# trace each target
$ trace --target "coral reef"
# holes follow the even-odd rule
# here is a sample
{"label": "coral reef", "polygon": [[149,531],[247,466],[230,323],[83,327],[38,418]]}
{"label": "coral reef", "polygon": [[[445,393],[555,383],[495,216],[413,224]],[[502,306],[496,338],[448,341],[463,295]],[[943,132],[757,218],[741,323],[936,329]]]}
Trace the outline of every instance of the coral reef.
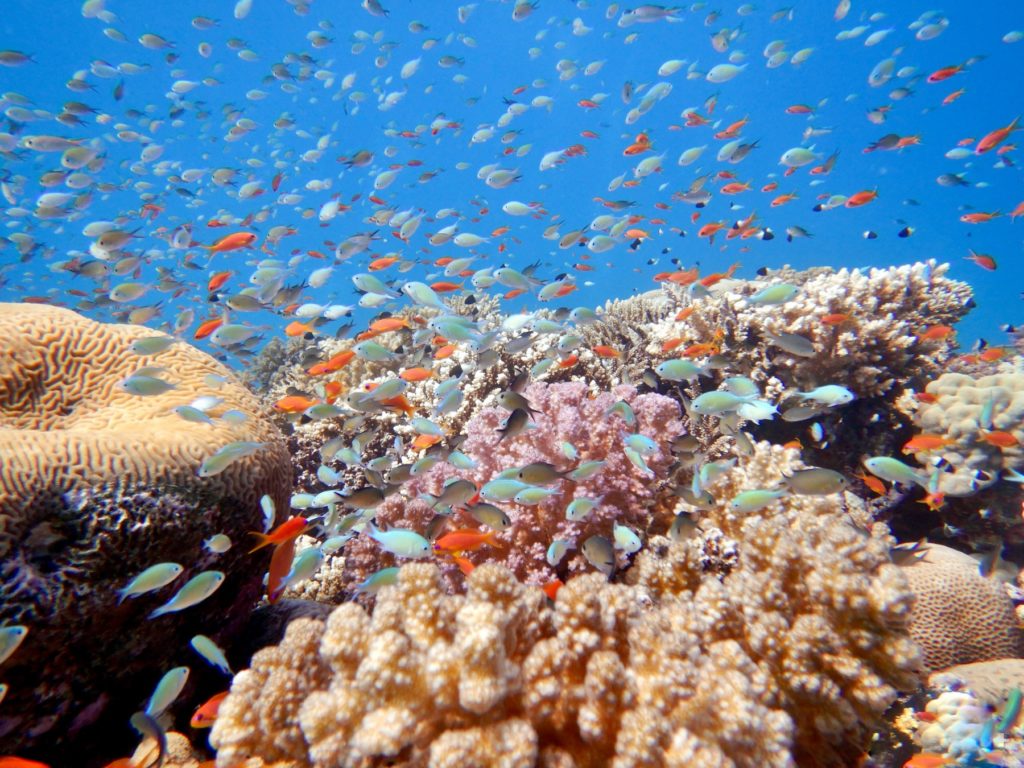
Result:
{"label": "coral reef", "polygon": [[[126,716],[148,693],[163,668],[197,631],[230,633],[260,592],[260,574],[239,545],[219,556],[202,547],[204,539],[221,532],[238,542],[261,523],[259,499],[268,493],[282,510],[288,499],[290,472],[287,452],[276,428],[258,416],[259,405],[217,361],[179,341],[157,355],[139,355],[129,348],[134,341],[155,335],[143,326],[99,324],[65,309],[21,304],[0,306],[0,417],[0,623],[28,625],[29,637],[4,665],[4,681],[9,687],[0,721],[0,735],[11,750],[35,744],[67,759],[66,737],[74,720],[76,738],[95,738],[105,717]],[[118,604],[117,590],[141,570],[161,561],[181,562],[187,569],[178,585],[203,570],[216,569],[227,574],[226,586],[200,607],[149,622],[145,616],[173,594],[172,590]],[[201,462],[226,444],[243,440],[262,442],[263,448],[210,477],[196,476]],[[135,395],[121,389],[118,382],[149,365],[162,367],[161,377],[175,387],[159,394]],[[171,410],[202,395],[221,399],[209,412],[212,424],[184,420]],[[245,422],[230,422],[216,417],[230,408],[246,415]]]}
{"label": "coral reef", "polygon": [[[853,525],[832,498],[800,497],[743,517],[712,511],[700,522],[705,532],[678,543],[655,535],[626,574],[626,583],[614,584],[595,572],[570,578],[550,606],[540,590],[521,584],[503,565],[483,563],[468,578],[466,595],[450,594],[438,567],[423,562],[402,566],[397,586],[382,589],[372,615],[356,604],[341,605],[325,623],[303,620],[291,624],[281,645],[261,651],[236,679],[211,736],[221,765],[230,768],[255,755],[309,766],[498,764],[599,766],[771,766],[848,764],[899,687],[912,686],[919,659],[906,631],[912,599],[901,570],[888,561],[889,540],[882,525],[868,533]],[[795,452],[759,447],[756,460],[734,484],[763,483],[777,458],[796,465]],[[715,527],[717,519],[736,536],[730,546]],[[734,547],[740,556],[721,556]]]}
{"label": "coral reef", "polygon": [[941,545],[928,544],[923,547],[923,556],[902,567],[917,599],[910,627],[911,635],[921,648],[925,665],[931,670],[939,670],[953,665],[1022,655],[1024,651],[1024,636],[1019,629],[1013,605],[1000,582],[982,577],[978,571],[978,562],[970,556]]}

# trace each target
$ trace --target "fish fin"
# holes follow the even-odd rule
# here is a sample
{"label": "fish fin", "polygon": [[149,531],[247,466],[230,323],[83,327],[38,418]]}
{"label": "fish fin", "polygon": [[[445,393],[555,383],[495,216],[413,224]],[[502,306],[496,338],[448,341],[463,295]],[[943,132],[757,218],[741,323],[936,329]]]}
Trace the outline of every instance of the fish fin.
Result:
{"label": "fish fin", "polygon": [[253,549],[249,550],[249,555],[267,546],[275,544],[269,535],[255,531],[250,531],[249,533],[257,538],[259,542]]}

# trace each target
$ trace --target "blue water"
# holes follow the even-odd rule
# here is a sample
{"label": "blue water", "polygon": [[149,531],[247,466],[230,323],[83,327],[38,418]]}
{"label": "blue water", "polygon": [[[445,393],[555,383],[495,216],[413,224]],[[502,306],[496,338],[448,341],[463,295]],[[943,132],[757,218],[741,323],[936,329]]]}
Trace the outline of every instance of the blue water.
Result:
{"label": "blue water", "polygon": [[[961,344],[1005,341],[998,325],[1020,321],[1021,223],[1005,216],[1024,200],[1017,152],[973,154],[977,140],[1023,113],[1024,43],[1003,37],[1024,27],[1024,6],[995,0],[952,4],[940,10],[918,2],[866,5],[856,0],[840,22],[832,2],[796,2],[788,13],[774,3],[680,6],[674,19],[622,26],[627,5],[542,0],[524,20],[514,21],[512,2],[467,4],[384,1],[388,16],[377,17],[355,3],[256,0],[247,18],[235,20],[230,2],[91,3],[84,10],[111,16],[86,19],[78,2],[7,1],[0,22],[0,49],[29,53],[32,61],[0,70],[7,147],[39,134],[96,143],[105,162],[59,211],[36,215],[40,193],[68,191],[59,178],[44,190],[40,178],[60,168],[60,154],[17,148],[4,152],[0,300],[49,300],[107,320],[160,303],[148,326],[170,328],[185,308],[197,313],[185,336],[223,305],[208,301],[208,276],[232,269],[221,299],[243,289],[260,258],[285,261],[291,286],[333,262],[334,246],[355,234],[379,230],[371,249],[337,265],[329,284],[303,290],[300,302],[356,304],[350,278],[378,256],[394,253],[413,263],[376,273],[385,280],[442,279],[436,258],[477,255],[473,269],[540,262],[535,276],[547,281],[568,272],[579,286],[562,304],[591,305],[654,287],[653,275],[698,263],[705,274],[742,262],[738,276],[752,277],[761,266],[884,266],[931,258],[952,263],[952,275],[973,285],[978,306],[959,327]],[[594,254],[541,236],[555,222],[561,236],[609,211],[595,197],[626,201],[649,237],[634,251],[625,235],[606,253]],[[68,260],[90,260],[86,224],[106,220],[137,235],[111,261],[140,256],[138,273],[98,280],[72,274]],[[264,250],[209,255],[199,247],[234,231],[252,231],[261,245],[274,225],[296,230]],[[743,219],[754,211],[775,239],[697,238],[703,223]],[[758,146],[740,163],[718,162],[715,132],[749,117],[739,136]],[[407,243],[366,218],[385,206],[424,218]],[[474,248],[428,244],[429,234],[453,223],[489,240]],[[862,207],[812,211],[823,198],[877,189],[878,199]],[[276,336],[291,318],[266,310],[231,316]],[[706,173],[712,198],[703,210],[671,198]],[[785,178],[781,153],[796,146],[810,147],[820,158]],[[154,286],[137,300],[116,305],[104,300],[112,287],[131,280]],[[505,189],[493,189],[476,175],[493,162],[522,176]],[[885,134],[920,135],[920,143],[897,151],[862,151]],[[631,125],[626,116],[658,82],[672,90]],[[661,170],[610,192],[612,179],[632,180],[639,161],[664,153]],[[68,100],[96,109],[71,127],[52,120]],[[731,60],[746,67],[727,83],[708,83],[704,73]],[[543,155],[577,145],[586,152],[541,172]],[[887,58],[894,58],[893,77],[878,88],[868,84],[869,73]],[[510,200],[537,204],[543,215],[514,217],[500,210]],[[334,196],[353,208],[322,224],[317,213]],[[927,83],[929,73],[973,59],[967,69],[940,83]],[[763,51],[772,41],[784,41],[785,63],[770,69]],[[629,158],[622,152],[642,130],[650,139],[652,150]],[[963,224],[959,217],[971,211],[1000,211],[1005,215],[983,224]],[[970,249],[993,256],[999,268],[989,273],[966,259]],[[402,166],[394,183],[368,200],[380,172]],[[192,247],[174,249],[168,241],[183,226],[191,227]],[[350,169],[339,159],[370,149],[373,162]],[[963,173],[968,186],[940,186],[935,179],[943,173]],[[126,130],[163,149],[158,159],[140,161],[144,145]],[[688,107],[711,119],[708,125],[682,128]],[[155,51],[138,42],[143,33],[159,34],[169,46]],[[684,149],[708,145],[693,165],[676,164]],[[833,172],[812,177],[809,170],[839,151]],[[718,190],[728,181],[749,182],[751,190],[730,196]],[[239,140],[224,140],[240,118],[254,123]],[[945,154],[970,137],[968,158],[950,161]],[[686,61],[675,73],[659,77],[658,67],[672,58]],[[202,13],[219,21],[213,29],[196,29],[191,20]],[[525,106],[523,113],[498,126],[511,101]],[[76,93],[65,85],[78,71],[90,89]],[[213,183],[213,170],[234,169],[231,184]],[[790,225],[802,226],[814,237],[785,240]],[[358,323],[401,303],[357,311]],[[154,220],[139,218],[144,202],[162,208]],[[238,191],[250,181],[264,192],[241,200]],[[181,80],[199,83],[181,96],[170,91]],[[179,179],[188,168],[207,171],[197,182]],[[769,202],[784,192],[798,198],[774,209]],[[510,310],[535,303],[524,295],[505,303]],[[795,103],[813,106],[811,115],[785,113]],[[155,287],[158,266],[176,286]],[[868,120],[869,111],[888,107],[881,125]],[[470,141],[481,127],[493,127],[493,138]],[[864,45],[871,34],[892,28],[877,45]],[[229,227],[209,228],[211,218],[235,219]],[[405,79],[400,70],[416,58],[419,68]],[[295,125],[281,130],[274,122],[287,113]],[[791,55],[811,48],[805,62],[793,65]],[[322,192],[306,188],[311,179],[331,185]],[[718,53],[710,42],[717,33],[728,49]],[[836,36],[860,26],[864,32],[843,41]],[[462,217],[432,220],[445,207]],[[945,107],[942,100],[961,88],[963,95]],[[302,157],[321,140],[320,157]],[[622,95],[626,82],[635,90],[628,104]],[[41,119],[20,123],[27,108]]]}

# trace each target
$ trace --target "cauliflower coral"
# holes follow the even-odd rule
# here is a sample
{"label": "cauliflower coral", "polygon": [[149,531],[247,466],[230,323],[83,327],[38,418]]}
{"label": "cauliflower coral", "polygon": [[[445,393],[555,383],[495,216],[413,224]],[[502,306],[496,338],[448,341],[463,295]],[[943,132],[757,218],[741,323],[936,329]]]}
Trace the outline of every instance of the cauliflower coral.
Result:
{"label": "cauliflower coral", "polygon": [[403,565],[396,585],[382,589],[372,614],[352,603],[337,607],[326,622],[294,621],[281,645],[260,651],[234,682],[211,737],[221,768],[233,768],[252,756],[315,767],[390,765],[448,767],[471,765],[596,767],[845,765],[857,755],[870,729],[901,688],[913,685],[919,658],[907,633],[912,597],[901,569],[890,562],[884,526],[870,534],[854,526],[834,502],[782,504],[741,520],[723,521],[740,554],[724,575],[708,565],[708,543],[716,536],[709,517],[704,534],[679,543],[654,536],[620,584],[593,573],[572,577],[550,604],[540,589],[521,584],[507,568],[494,562],[479,566],[469,577],[466,595],[448,594],[435,564]]}

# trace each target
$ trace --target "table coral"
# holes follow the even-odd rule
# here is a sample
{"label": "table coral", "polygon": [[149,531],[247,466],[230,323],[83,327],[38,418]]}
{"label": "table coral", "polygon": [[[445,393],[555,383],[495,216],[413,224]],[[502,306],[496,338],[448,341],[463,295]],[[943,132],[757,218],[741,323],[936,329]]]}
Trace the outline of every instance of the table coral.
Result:
{"label": "table coral", "polygon": [[[290,481],[289,458],[277,429],[258,416],[259,404],[217,361],[180,341],[156,356],[134,354],[131,343],[156,334],[141,326],[100,324],[64,309],[39,305],[1,304],[0,313],[0,453],[0,623],[28,624],[29,638],[4,666],[4,682],[10,686],[0,720],[0,736],[12,751],[36,743],[58,757],[57,764],[70,764],[69,729],[85,740],[103,730],[89,720],[128,716],[152,689],[163,669],[196,632],[225,633],[259,596],[261,573],[239,542],[262,521],[258,500],[266,493],[284,510]],[[133,575],[160,561],[180,562],[187,569],[178,585],[205,569],[225,571],[227,584],[200,607],[148,622],[145,615],[170,597],[170,591],[117,604],[117,592]],[[200,462],[226,444],[241,440],[265,442],[263,449],[207,479],[196,476]],[[215,418],[213,424],[186,421],[170,410],[203,394],[223,399],[209,412],[215,417],[232,408],[248,417],[239,425]],[[117,387],[118,382],[148,364],[165,368],[161,376],[176,388],[157,395],[135,396]],[[202,546],[203,540],[225,532],[237,545],[219,557]]]}
{"label": "table coral", "polygon": [[[884,525],[869,534],[851,524],[835,503],[816,498],[813,508],[787,502],[724,524],[736,533],[739,556],[725,572],[705,569],[704,536],[677,543],[655,535],[619,584],[593,572],[569,578],[553,605],[499,564],[482,564],[468,578],[466,595],[449,594],[437,566],[417,562],[401,567],[397,585],[382,589],[372,615],[353,603],[338,606],[325,624],[306,620],[292,624],[282,645],[257,653],[251,669],[238,674],[211,736],[221,768],[233,768],[254,754],[307,766],[360,766],[549,765],[590,767],[849,765],[898,688],[914,686],[918,655],[906,631],[912,600],[903,572],[889,561]],[[761,475],[779,455],[764,449],[744,481]]]}

